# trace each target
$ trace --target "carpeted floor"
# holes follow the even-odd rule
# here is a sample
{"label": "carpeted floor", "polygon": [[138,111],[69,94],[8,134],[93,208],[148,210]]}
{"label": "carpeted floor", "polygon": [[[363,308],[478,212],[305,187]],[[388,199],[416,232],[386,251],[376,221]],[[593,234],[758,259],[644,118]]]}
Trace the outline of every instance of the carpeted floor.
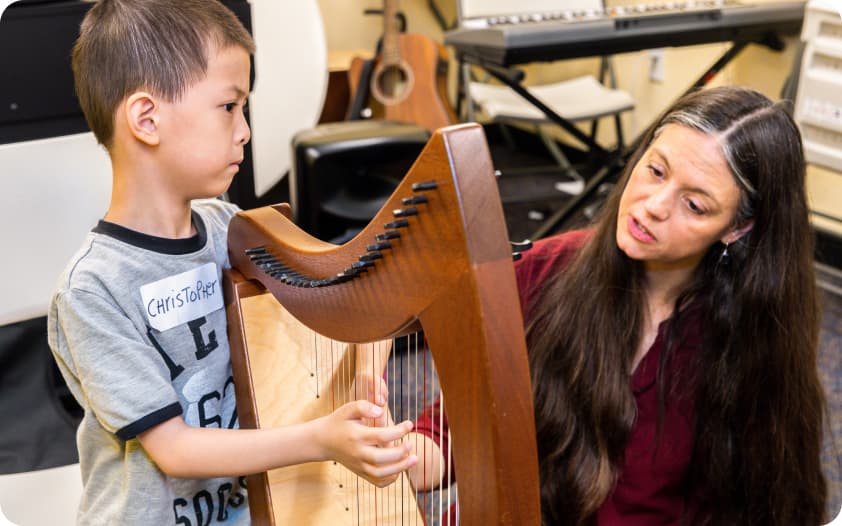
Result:
{"label": "carpeted floor", "polygon": [[831,492],[829,505],[835,514],[842,508],[842,271],[821,265],[818,270],[818,281],[822,288],[824,311],[819,351],[819,369],[827,396],[829,419],[828,437],[823,453],[823,460]]}

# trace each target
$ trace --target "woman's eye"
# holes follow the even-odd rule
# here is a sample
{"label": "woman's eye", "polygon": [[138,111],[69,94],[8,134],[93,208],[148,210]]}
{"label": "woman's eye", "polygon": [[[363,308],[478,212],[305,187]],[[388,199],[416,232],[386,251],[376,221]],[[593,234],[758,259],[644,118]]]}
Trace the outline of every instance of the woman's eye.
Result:
{"label": "woman's eye", "polygon": [[692,200],[687,199],[687,205],[690,210],[695,214],[700,215],[704,214],[704,210],[700,207]]}
{"label": "woman's eye", "polygon": [[237,105],[236,103],[225,103],[224,106],[225,111],[230,112],[232,112]]}
{"label": "woman's eye", "polygon": [[659,168],[655,166],[650,164],[651,165],[647,165],[647,167],[652,175],[657,178],[661,178],[663,177],[663,173]]}

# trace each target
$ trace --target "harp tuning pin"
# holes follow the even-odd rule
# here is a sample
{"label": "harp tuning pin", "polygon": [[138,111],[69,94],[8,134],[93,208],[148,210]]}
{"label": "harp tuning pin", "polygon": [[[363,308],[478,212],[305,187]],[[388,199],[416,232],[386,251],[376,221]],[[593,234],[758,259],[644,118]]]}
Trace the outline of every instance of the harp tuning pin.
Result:
{"label": "harp tuning pin", "polygon": [[409,222],[404,219],[401,219],[385,224],[383,228],[390,229],[405,228],[409,226]]}
{"label": "harp tuning pin", "polygon": [[353,279],[359,275],[363,270],[359,268],[353,266],[346,269],[342,272],[343,281],[347,281]]}
{"label": "harp tuning pin", "polygon": [[425,195],[418,195],[411,197],[407,198],[403,198],[401,202],[404,205],[412,205],[426,203],[428,202],[428,197]]}
{"label": "harp tuning pin", "polygon": [[379,251],[389,249],[393,248],[392,247],[391,243],[387,241],[380,241],[371,245],[367,245],[366,250],[370,252]]}
{"label": "harp tuning pin", "polygon": [[400,238],[400,233],[395,231],[390,231],[382,233],[376,235],[376,240],[379,241],[388,241],[388,240]]}
{"label": "harp tuning pin", "polygon": [[427,190],[436,189],[438,185],[436,181],[428,181],[426,182],[414,183],[412,186],[412,190],[417,192],[419,191],[423,191]]}
{"label": "harp tuning pin", "polygon": [[392,214],[395,217],[403,217],[414,216],[418,214],[418,209],[415,207],[408,207],[406,208],[393,210]]}
{"label": "harp tuning pin", "polygon": [[531,249],[533,245],[532,240],[526,239],[520,242],[510,242],[513,251],[519,252],[523,252],[527,251]]}
{"label": "harp tuning pin", "polygon": [[259,247],[255,247],[244,249],[244,253],[249,256],[261,254],[265,254],[266,250],[265,246],[257,246]]}

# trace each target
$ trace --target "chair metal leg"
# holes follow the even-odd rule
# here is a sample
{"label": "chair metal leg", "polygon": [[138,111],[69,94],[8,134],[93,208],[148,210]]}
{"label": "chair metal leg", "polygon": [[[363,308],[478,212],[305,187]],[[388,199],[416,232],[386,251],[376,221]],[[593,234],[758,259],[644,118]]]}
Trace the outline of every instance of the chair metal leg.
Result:
{"label": "chair metal leg", "polygon": [[564,153],[553,138],[549,136],[540,125],[537,125],[537,132],[548,151],[567,176],[571,178],[571,181],[557,181],[554,186],[556,190],[571,195],[577,195],[581,193],[584,188],[585,184],[584,178],[573,167]]}
{"label": "chair metal leg", "polygon": [[464,91],[464,98],[462,102],[465,104],[464,110],[465,118],[464,122],[475,122],[475,109],[473,101],[470,95],[470,91],[469,87],[472,79],[471,76],[470,64],[464,61],[460,63],[460,73],[462,88]]}

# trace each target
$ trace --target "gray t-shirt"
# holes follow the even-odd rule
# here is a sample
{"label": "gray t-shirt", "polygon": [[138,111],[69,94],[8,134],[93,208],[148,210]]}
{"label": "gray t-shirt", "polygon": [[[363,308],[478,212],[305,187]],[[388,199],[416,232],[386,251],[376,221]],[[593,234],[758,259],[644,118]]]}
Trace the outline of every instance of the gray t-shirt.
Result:
{"label": "gray t-shirt", "polygon": [[227,253],[227,226],[237,207],[219,200],[202,200],[193,202],[193,222],[198,234],[190,239],[167,239],[150,236],[102,221],[88,236],[61,276],[48,313],[48,341],[68,386],[84,411],[77,438],[84,489],[76,522],[81,525],[238,525],[250,523],[243,477],[194,480],[171,478],[158,469],[136,439],[137,434],[180,414],[189,426],[229,428],[238,427],[220,272],[229,265]]}

